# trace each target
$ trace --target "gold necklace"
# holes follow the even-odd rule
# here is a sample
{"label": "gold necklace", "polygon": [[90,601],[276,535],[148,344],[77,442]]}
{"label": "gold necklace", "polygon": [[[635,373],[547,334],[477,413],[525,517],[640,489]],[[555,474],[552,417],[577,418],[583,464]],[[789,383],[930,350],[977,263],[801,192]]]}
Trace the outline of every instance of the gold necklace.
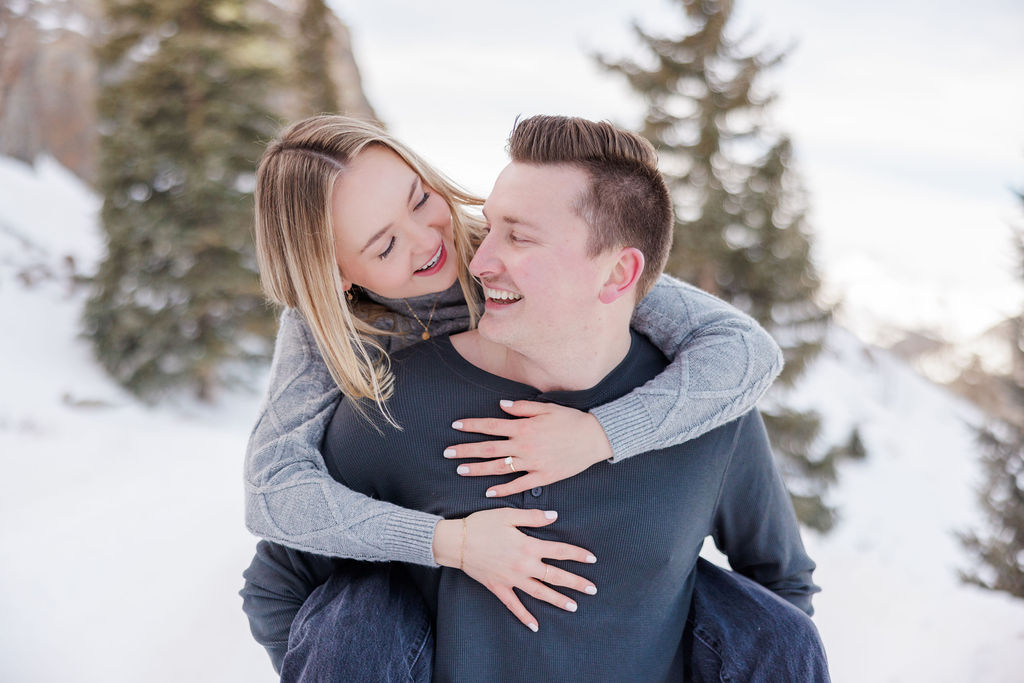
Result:
{"label": "gold necklace", "polygon": [[430,312],[427,323],[425,325],[418,317],[406,299],[403,299],[407,307],[414,318],[423,328],[423,332],[421,335],[421,339],[425,341],[431,337],[428,328],[434,314],[439,296],[435,300]]}

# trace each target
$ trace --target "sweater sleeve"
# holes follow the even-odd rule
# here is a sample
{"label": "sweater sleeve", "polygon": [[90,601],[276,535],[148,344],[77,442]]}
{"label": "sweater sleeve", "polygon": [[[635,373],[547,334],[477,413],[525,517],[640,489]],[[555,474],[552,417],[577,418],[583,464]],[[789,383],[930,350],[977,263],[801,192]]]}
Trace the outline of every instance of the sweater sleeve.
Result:
{"label": "sweater sleeve", "polygon": [[805,551],[792,502],[776,466],[763,421],[758,411],[751,411],[737,422],[728,468],[715,509],[713,537],[718,548],[726,555],[733,570],[757,582],[809,615],[813,615],[812,595],[821,589],[811,581],[815,565]]}
{"label": "sweater sleeve", "polygon": [[248,443],[245,460],[246,524],[251,533],[295,549],[331,556],[377,561],[403,561],[435,567],[432,548],[434,527],[441,517],[376,500],[349,489],[331,477],[319,451],[324,432],[342,396],[320,355],[308,326],[297,311],[287,309],[282,315],[272,363],[268,393]]}
{"label": "sweater sleeve", "polygon": [[718,298],[668,275],[662,275],[652,290],[638,305],[631,325],[651,340],[672,361],[661,374],[625,396],[589,411],[600,421],[612,447],[614,462],[642,453],[689,441],[750,411],[781,371],[783,362],[779,346],[756,321]]}

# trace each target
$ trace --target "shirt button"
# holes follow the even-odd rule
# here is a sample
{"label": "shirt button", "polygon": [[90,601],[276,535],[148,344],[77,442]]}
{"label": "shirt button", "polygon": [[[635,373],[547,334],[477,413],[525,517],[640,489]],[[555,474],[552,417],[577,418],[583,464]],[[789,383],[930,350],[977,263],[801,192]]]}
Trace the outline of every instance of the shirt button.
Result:
{"label": "shirt button", "polygon": [[535,487],[531,490],[531,494],[535,497],[539,497],[542,493],[543,490],[542,487]]}

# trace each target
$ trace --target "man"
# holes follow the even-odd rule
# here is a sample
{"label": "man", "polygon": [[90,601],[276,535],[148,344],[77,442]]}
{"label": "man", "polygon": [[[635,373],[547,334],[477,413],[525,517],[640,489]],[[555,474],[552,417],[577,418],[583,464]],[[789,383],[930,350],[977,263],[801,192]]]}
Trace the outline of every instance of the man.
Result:
{"label": "man", "polygon": [[[628,392],[662,371],[667,361],[649,342],[629,330],[633,308],[662,270],[671,241],[672,206],[649,143],[609,125],[561,117],[535,117],[519,123],[510,140],[511,163],[499,177],[484,209],[491,230],[470,264],[488,299],[478,329],[416,346],[393,356],[395,391],[388,408],[402,430],[360,419],[352,402],[342,402],[325,438],[324,457],[331,474],[357,491],[454,520],[486,508],[506,506],[558,510],[556,523],[529,531],[534,537],[588,547],[599,560],[584,571],[601,593],[580,599],[578,613],[570,614],[535,599],[528,606],[544,626],[538,634],[524,629],[485,588],[457,568],[405,568],[426,603],[434,633],[433,676],[438,680],[679,680],[707,675],[706,657],[718,657],[716,674],[760,680],[825,680],[828,676],[816,638],[808,647],[815,651],[791,669],[788,655],[762,658],[763,643],[729,654],[726,627],[709,635],[694,618],[712,612],[711,625],[741,625],[753,605],[792,620],[791,608],[737,578],[748,601],[731,605],[725,575],[701,565],[697,556],[705,536],[713,535],[735,569],[809,614],[813,564],[804,552],[792,506],[776,471],[760,417],[753,412],[698,439],[618,464],[599,464],[571,479],[498,501],[479,498],[480,482],[451,476],[450,467],[429,445],[449,443],[448,423],[462,415],[494,408],[500,398],[548,400],[585,410]],[[329,619],[345,601],[344,588],[330,587],[309,599],[296,620],[285,668],[301,678],[331,665],[331,647],[340,647],[332,632],[346,627]],[[323,571],[278,558],[264,544],[250,572],[247,600],[290,591],[304,598],[302,586],[324,581]],[[537,570],[535,592],[550,591],[565,563],[553,559]],[[387,575],[383,592],[403,590],[401,576]],[[706,594],[693,593],[699,571],[708,577]],[[255,634],[261,630],[261,608],[249,608]],[[464,527],[463,545],[476,542],[471,525]]]}

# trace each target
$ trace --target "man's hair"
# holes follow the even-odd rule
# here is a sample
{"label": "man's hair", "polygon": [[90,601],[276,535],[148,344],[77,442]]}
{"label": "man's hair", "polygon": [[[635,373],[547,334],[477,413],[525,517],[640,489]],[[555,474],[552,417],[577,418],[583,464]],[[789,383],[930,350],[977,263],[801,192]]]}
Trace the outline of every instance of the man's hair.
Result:
{"label": "man's hair", "polygon": [[633,246],[644,254],[645,265],[637,286],[637,302],[650,291],[665,265],[672,242],[673,212],[670,194],[657,165],[657,155],[652,145],[641,136],[618,129],[607,122],[596,122],[576,117],[544,116],[531,117],[518,122],[509,138],[508,151],[513,162],[532,164],[567,164],[584,170],[589,178],[588,187],[573,202],[573,210],[591,227],[586,250],[592,257],[611,249]]}

